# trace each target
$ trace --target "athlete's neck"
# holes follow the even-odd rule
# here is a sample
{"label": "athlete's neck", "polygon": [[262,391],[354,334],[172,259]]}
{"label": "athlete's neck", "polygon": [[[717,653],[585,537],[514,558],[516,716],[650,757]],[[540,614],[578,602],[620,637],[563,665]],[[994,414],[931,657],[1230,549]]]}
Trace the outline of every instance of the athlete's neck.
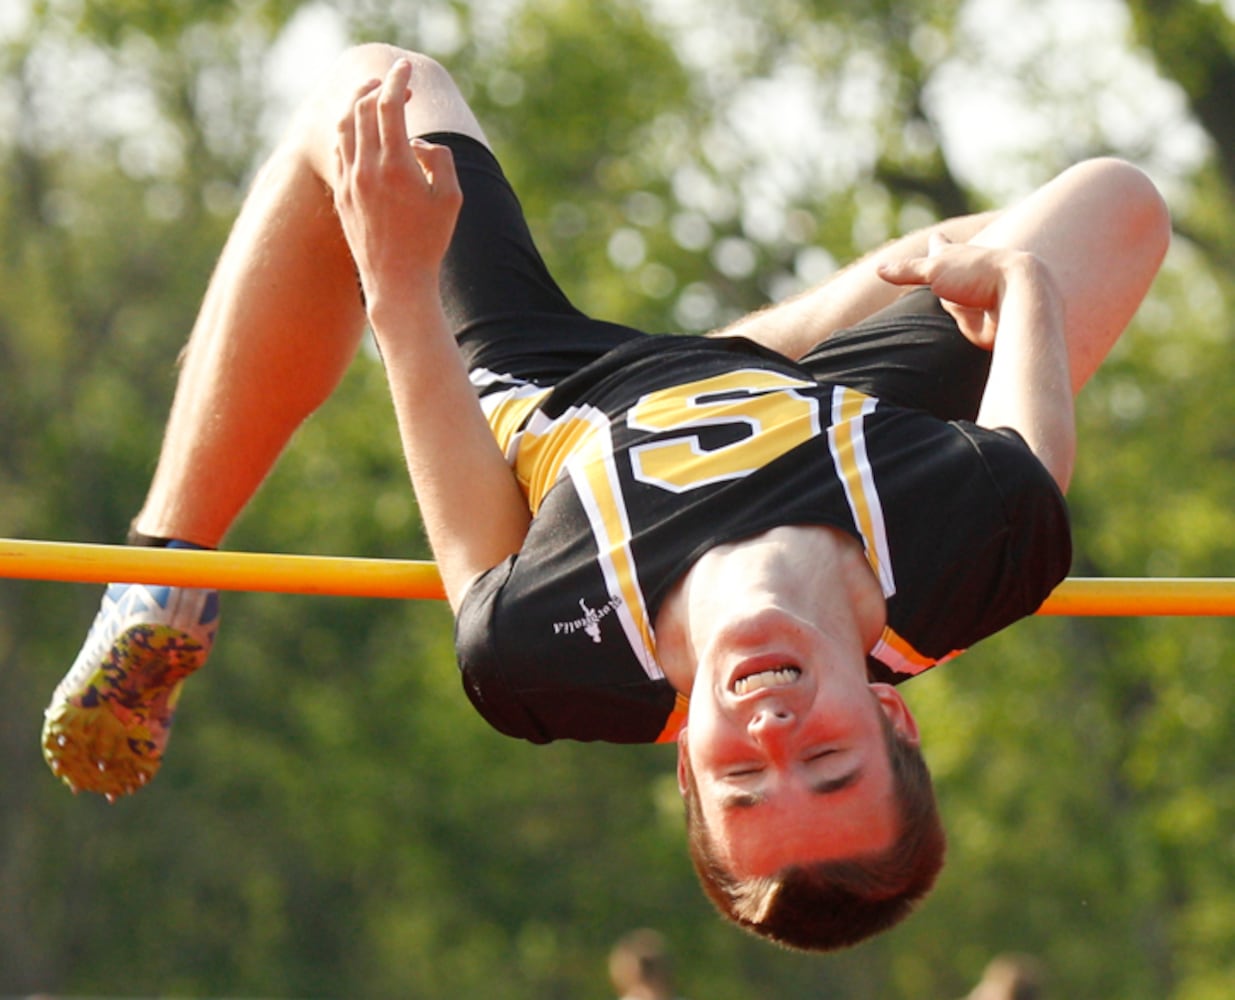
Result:
{"label": "athlete's neck", "polygon": [[655,617],[658,657],[669,681],[680,693],[690,693],[702,653],[716,632],[737,617],[752,615],[763,609],[775,609],[808,622],[863,653],[871,649],[883,630],[886,609],[880,588],[857,540],[838,530],[817,526],[785,526],[709,550],[693,565],[671,591]]}

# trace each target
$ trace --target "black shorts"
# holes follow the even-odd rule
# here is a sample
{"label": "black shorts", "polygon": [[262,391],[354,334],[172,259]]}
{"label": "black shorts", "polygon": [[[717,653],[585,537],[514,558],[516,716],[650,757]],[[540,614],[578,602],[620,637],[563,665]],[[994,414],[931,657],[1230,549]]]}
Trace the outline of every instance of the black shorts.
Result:
{"label": "black shorts", "polygon": [[[530,234],[520,203],[491,152],[478,141],[458,134],[438,133],[424,138],[451,147],[464,196],[462,211],[441,272],[444,309],[470,370],[487,369],[550,386],[622,343],[650,335],[632,328],[594,319],[577,310],[551,276]],[[825,339],[800,361],[820,381],[843,384],[897,405],[925,410],[943,419],[974,419],[989,371],[990,354],[966,340],[929,290],[915,290],[862,323]]]}

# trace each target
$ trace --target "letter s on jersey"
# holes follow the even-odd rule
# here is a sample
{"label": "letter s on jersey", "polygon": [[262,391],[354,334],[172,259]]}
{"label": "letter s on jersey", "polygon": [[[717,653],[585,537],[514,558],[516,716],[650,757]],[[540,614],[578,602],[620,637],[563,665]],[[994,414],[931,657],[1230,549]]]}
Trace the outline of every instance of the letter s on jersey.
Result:
{"label": "letter s on jersey", "polygon": [[[767,370],[745,369],[645,394],[628,412],[627,425],[634,429],[663,432],[669,435],[635,447],[631,454],[634,476],[641,481],[678,493],[714,483],[741,478],[762,467],[820,433],[819,404],[813,397],[800,394],[796,389],[814,387],[814,383]],[[742,438],[709,450],[704,449],[698,432],[703,428],[738,425],[746,428]]]}

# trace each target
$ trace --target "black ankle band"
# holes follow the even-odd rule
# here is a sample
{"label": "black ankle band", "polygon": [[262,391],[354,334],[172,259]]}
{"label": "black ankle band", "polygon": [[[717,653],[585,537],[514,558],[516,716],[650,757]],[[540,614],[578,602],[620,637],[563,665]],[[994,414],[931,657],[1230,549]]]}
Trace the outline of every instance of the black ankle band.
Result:
{"label": "black ankle band", "polygon": [[140,547],[159,547],[200,550],[207,547],[179,539],[167,538],[146,535],[132,528],[126,539],[128,545]]}
{"label": "black ankle band", "polygon": [[146,535],[133,528],[129,532],[126,539],[127,544],[131,546],[146,547],[166,547],[173,539]]}

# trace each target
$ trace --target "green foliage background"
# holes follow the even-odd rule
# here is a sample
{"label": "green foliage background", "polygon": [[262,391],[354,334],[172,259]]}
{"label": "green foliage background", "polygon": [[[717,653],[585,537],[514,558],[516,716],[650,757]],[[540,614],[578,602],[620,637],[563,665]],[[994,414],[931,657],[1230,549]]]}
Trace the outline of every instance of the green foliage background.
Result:
{"label": "green foliage background", "polygon": [[[1178,245],[1135,327],[1083,397],[1081,466],[1073,492],[1078,575],[1231,575],[1235,561],[1230,405],[1235,30],[1220,5],[1194,0],[1101,0],[1122,27],[1115,41],[1061,36],[1058,4],[888,0],[714,0],[705,4],[609,0],[194,3],[37,0],[0,39],[0,535],[116,542],[142,500],[174,382],[174,360],[251,172],[272,139],[270,61],[307,17],[330,16],[346,39],[380,38],[435,52],[454,69],[491,133],[554,269],[585,309],[652,329],[704,329],[797,288],[903,228],[1015,194],[1082,156],[1114,152],[1146,165],[1163,184],[1177,217]],[[213,664],[189,685],[169,758],[156,784],[117,806],[69,795],[46,771],[37,748],[42,707],[86,630],[99,594],[90,588],[0,580],[0,995],[605,998],[607,948],[630,927],[656,925],[672,942],[683,994],[699,998],[952,998],[966,993],[993,954],[1029,951],[1047,963],[1055,996],[1219,1000],[1235,981],[1235,686],[1229,665],[1235,626],[1220,620],[1031,620],[907,689],[925,733],[952,837],[950,868],[921,914],[886,937],[835,957],[792,956],[741,936],[712,917],[687,868],[670,753],[663,748],[520,745],[489,732],[458,691],[444,606],[229,593]],[[228,542],[239,549],[426,558],[377,362],[363,353],[339,393],[304,429]],[[1008,126],[999,113],[1025,124],[1005,155],[966,159],[964,141]],[[1023,44],[996,52],[977,44],[979,18],[1004,17]],[[979,72],[991,92],[1020,97],[1003,111],[949,109],[980,96]],[[1173,108],[1126,98],[1134,71]],[[298,66],[300,86],[321,68]]]}

